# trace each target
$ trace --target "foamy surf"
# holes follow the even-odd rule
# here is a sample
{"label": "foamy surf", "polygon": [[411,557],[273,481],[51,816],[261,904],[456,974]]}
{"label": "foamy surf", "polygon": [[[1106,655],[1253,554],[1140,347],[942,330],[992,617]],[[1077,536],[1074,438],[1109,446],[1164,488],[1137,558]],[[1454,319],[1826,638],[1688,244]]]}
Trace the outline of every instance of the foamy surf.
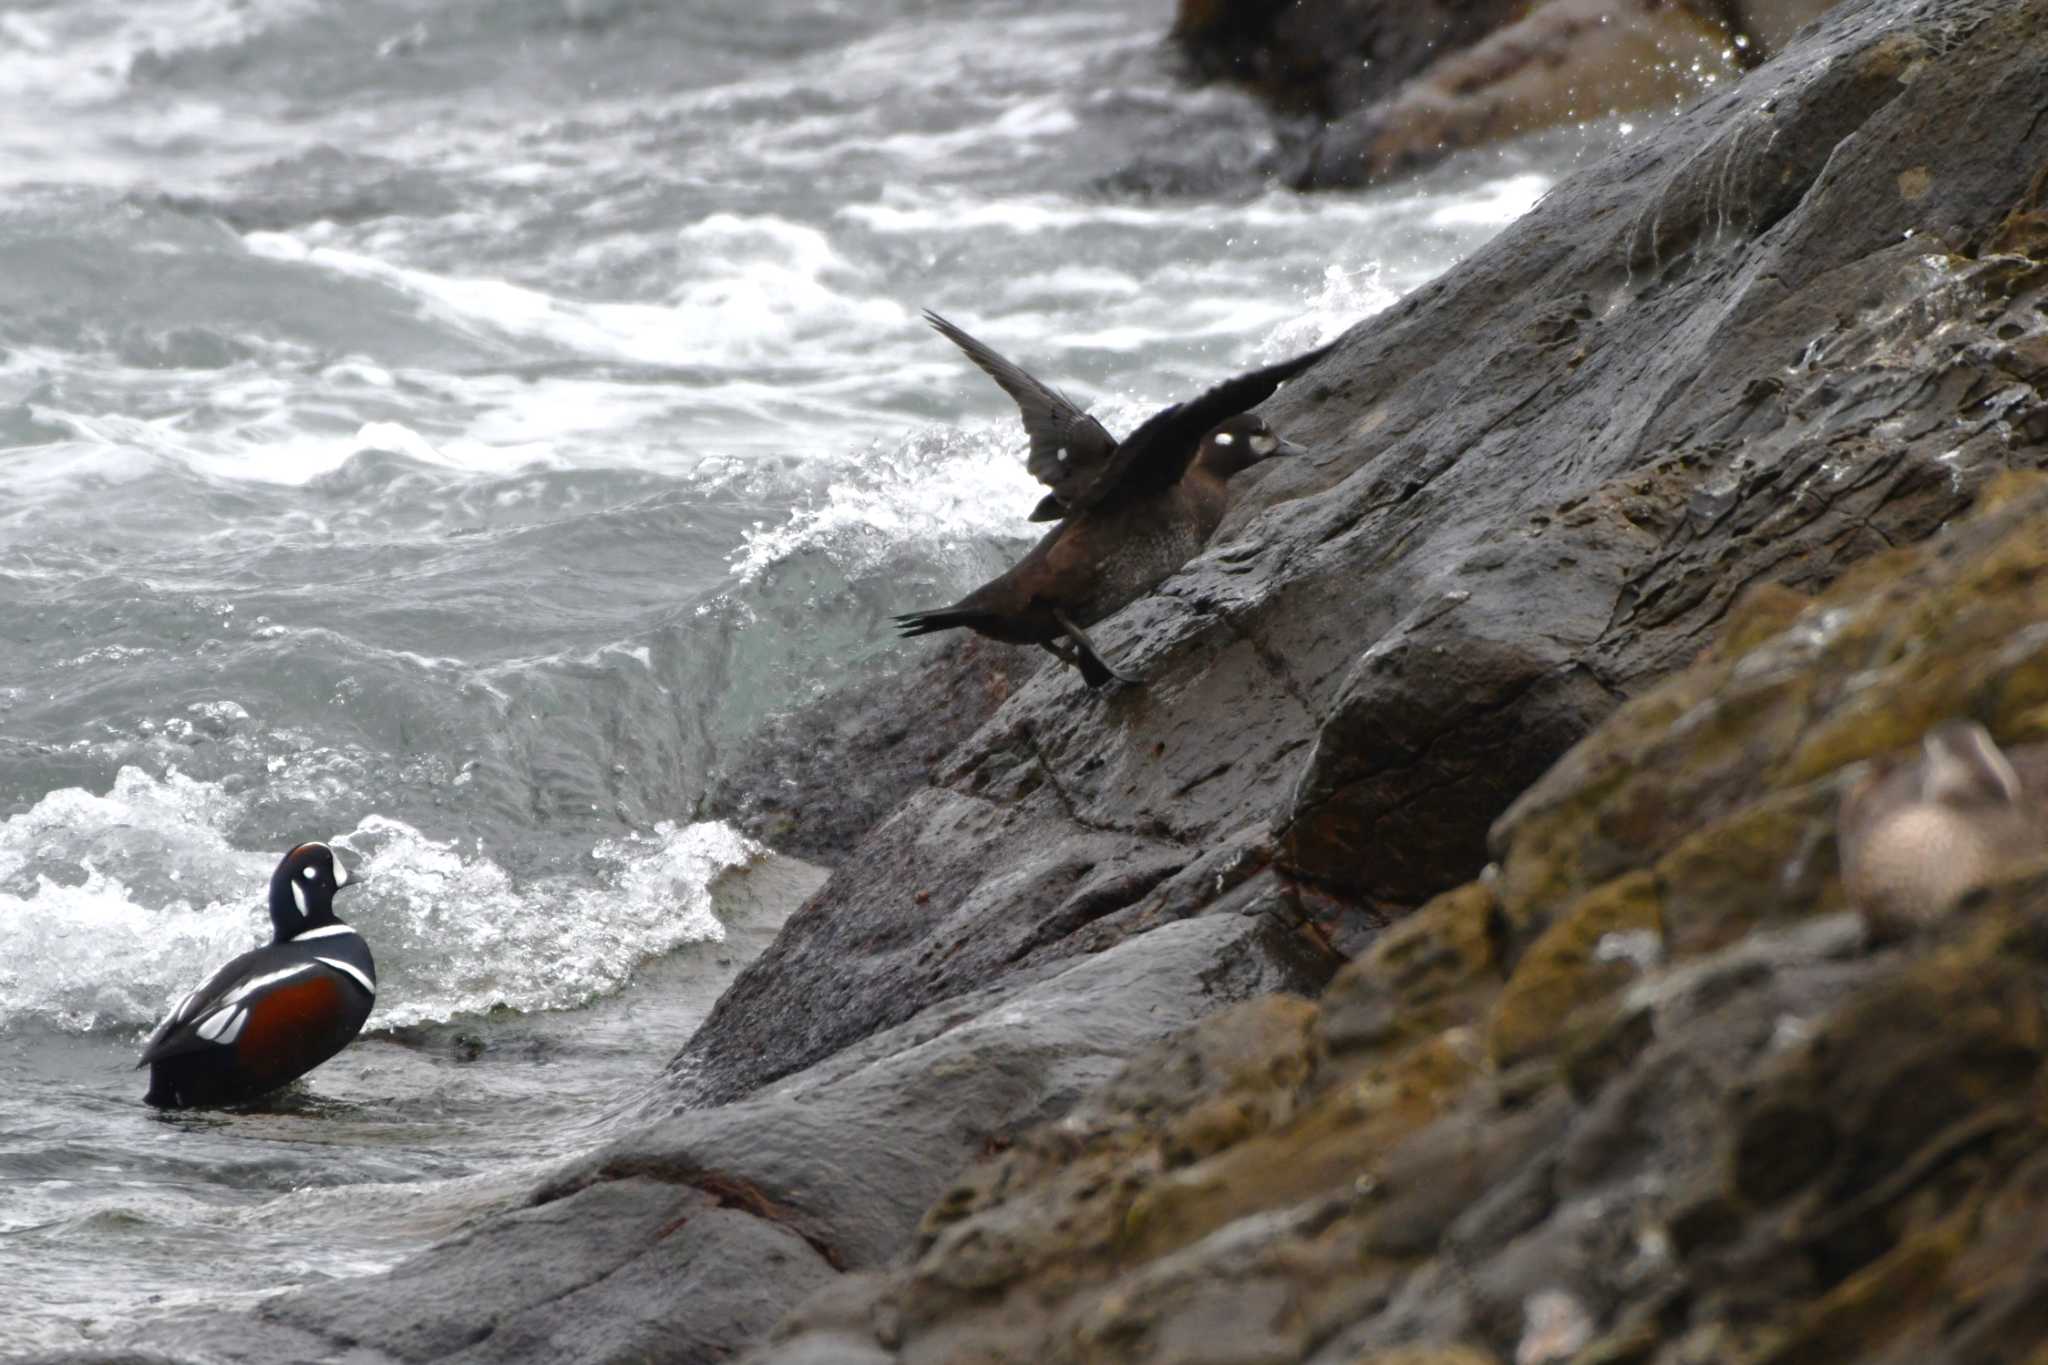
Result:
{"label": "foamy surf", "polygon": [[[372,1029],[445,1021],[498,1008],[528,1012],[581,1007],[623,988],[641,964],[685,944],[721,938],[712,890],[720,878],[752,864],[764,850],[723,823],[664,824],[595,843],[583,871],[551,880],[520,881],[482,850],[430,838],[403,822],[372,814],[345,832],[303,831],[335,846],[363,881],[337,908],[371,943],[380,965],[380,995]],[[160,777],[125,767],[105,793],[65,787],[0,823],[0,1028],[35,1025],[78,1034],[146,1028],[221,962],[270,938],[264,898],[277,851],[233,848],[221,832],[241,816],[250,798],[173,771]]]}

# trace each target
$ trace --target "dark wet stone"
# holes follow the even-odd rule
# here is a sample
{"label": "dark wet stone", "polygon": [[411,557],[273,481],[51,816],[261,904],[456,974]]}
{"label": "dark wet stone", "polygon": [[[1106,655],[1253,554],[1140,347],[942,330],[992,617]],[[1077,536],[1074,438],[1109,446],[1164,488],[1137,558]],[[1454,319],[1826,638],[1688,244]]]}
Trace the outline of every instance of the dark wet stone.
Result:
{"label": "dark wet stone", "polygon": [[777,942],[741,975],[672,1066],[677,1106],[725,1102],[826,1056],[940,1001],[980,988],[1017,970],[1039,974],[1062,926],[1070,930],[1129,904],[1176,870],[1190,855],[1171,846],[1115,833],[1076,829],[1050,811],[927,788],[882,824],[829,882],[787,922]]}
{"label": "dark wet stone", "polygon": [[1288,183],[1304,189],[1352,188],[1427,167],[1464,148],[1584,125],[1604,115],[1659,116],[1785,49],[1800,28],[1829,8],[1834,0],[1571,0],[1381,3],[1371,0],[1299,0],[1280,6],[1257,0],[1181,0],[1172,38],[1193,76],[1239,82],[1262,96],[1277,114],[1281,147],[1268,163]]}
{"label": "dark wet stone", "polygon": [[1525,9],[1523,0],[1482,0],[1478,3],[1436,0],[1396,4],[1359,3],[1355,0],[1317,0],[1278,6],[1251,0],[1181,0],[1171,36],[1198,74],[1250,83],[1278,105],[1328,118],[1391,94],[1445,53],[1469,45]]}
{"label": "dark wet stone", "polygon": [[937,764],[995,711],[1017,686],[1039,668],[1047,656],[963,634],[895,672],[854,683],[763,726],[720,771],[707,798],[705,816],[725,820],[782,852],[829,866],[841,861],[873,826],[912,793],[928,783]]}

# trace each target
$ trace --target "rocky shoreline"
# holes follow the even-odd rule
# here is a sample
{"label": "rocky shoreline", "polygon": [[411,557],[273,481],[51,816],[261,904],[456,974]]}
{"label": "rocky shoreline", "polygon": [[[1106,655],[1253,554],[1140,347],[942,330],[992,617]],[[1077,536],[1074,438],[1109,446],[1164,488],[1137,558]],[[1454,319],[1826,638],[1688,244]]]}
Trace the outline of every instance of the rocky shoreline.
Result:
{"label": "rocky shoreline", "polygon": [[1483,0],[1479,3],[1360,4],[1353,0],[1299,0],[1279,7],[1256,0],[1180,0],[1172,37],[1195,75],[1240,83],[1259,93],[1278,114],[1281,145],[1264,168],[1300,190],[1352,188],[1416,171],[1458,151],[1606,116],[1670,111],[1785,50],[1835,0]]}
{"label": "rocky shoreline", "polygon": [[[2048,1],[1850,0],[1774,59],[1570,181],[1462,266],[1367,323],[1266,411],[1314,455],[1253,472],[1210,552],[1095,633],[1150,685],[1092,695],[1071,674],[960,653],[917,689],[850,698],[761,752],[782,797],[733,788],[729,808],[796,830],[852,749],[818,741],[851,725],[893,756],[805,851],[838,866],[675,1058],[649,1126],[553,1173],[528,1199],[387,1274],[139,1328],[129,1350],[61,1359],[448,1361],[979,1361],[1346,1362],[2017,1361],[2039,1346],[2048,1291],[2048,901],[2022,874],[1902,943],[1844,911],[1831,833],[1835,798],[1860,765],[1961,714],[2011,746],[2048,737],[2048,489],[2017,471],[2048,463]],[[943,694],[950,740],[941,755],[914,724]]]}

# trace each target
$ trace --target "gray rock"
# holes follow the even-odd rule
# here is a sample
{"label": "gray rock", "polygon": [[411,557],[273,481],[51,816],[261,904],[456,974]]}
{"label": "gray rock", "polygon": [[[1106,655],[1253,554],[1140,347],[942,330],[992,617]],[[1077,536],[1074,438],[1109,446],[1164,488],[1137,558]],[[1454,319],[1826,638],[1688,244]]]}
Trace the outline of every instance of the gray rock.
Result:
{"label": "gray rock", "polygon": [[1131,904],[1190,860],[1193,854],[1172,844],[1076,826],[1045,801],[1001,802],[953,791],[926,789],[877,829],[815,898],[791,917],[777,941],[732,987],[672,1067],[678,1107],[727,1101],[915,1014],[920,1009],[1030,967],[1034,954],[1087,923]]}
{"label": "gray rock", "polygon": [[875,1267],[903,1247],[918,1220],[965,1159],[1007,1145],[1020,1131],[1066,1111],[1080,1095],[1107,1080],[1135,1049],[1230,1003],[1276,990],[1305,989],[1319,980],[1322,963],[1268,918],[1213,916],[1178,923],[1071,965],[1024,989],[997,987],[936,1007],[742,1101],[711,1109],[685,1111],[570,1166],[541,1193],[549,1199],[597,1183],[644,1177],[686,1184],[718,1183],[755,1191],[840,1269]]}
{"label": "gray rock", "polygon": [[449,1359],[467,1362],[723,1360],[766,1332],[807,1292],[837,1277],[829,1264],[796,1233],[744,1208],[721,1207],[715,1193],[691,1199],[692,1209],[653,1244],[618,1271],[577,1291],[504,1316],[486,1341]]}
{"label": "gray rock", "polygon": [[1835,0],[1503,0],[1407,0],[1296,0],[1281,6],[1263,0],[1182,0],[1171,37],[1192,75],[1236,81],[1261,95],[1274,112],[1281,149],[1262,163],[1298,189],[1352,188],[1440,162],[1458,149],[1559,128],[1583,128],[1589,115],[1643,113],[1654,118],[1718,79],[1780,53]]}
{"label": "gray rock", "polygon": [[1360,3],[1356,0],[1307,0],[1282,6],[1248,0],[1198,4],[1183,0],[1172,36],[1193,69],[1204,76],[1232,78],[1253,85],[1280,107],[1330,118],[1389,95],[1447,51],[1464,48],[1516,16],[1525,6],[1517,0],[1424,0],[1420,3]]}
{"label": "gray rock", "polygon": [[1003,645],[964,633],[887,677],[858,681],[762,727],[721,770],[709,793],[705,815],[728,821],[780,851],[828,866],[839,862],[876,823],[929,780],[946,755],[986,720],[1016,686],[1048,660],[1041,652]]}
{"label": "gray rock", "polygon": [[[1846,5],[1813,39],[1645,141],[1572,179],[1475,259],[1355,334],[1336,366],[1275,399],[1275,421],[1317,452],[1258,481],[1221,532],[1255,537],[1238,596],[1325,718],[1288,809],[1275,818],[1289,871],[1363,896],[1406,901],[1476,871],[1484,838],[1478,822],[1619,700],[1689,659],[1743,587],[1767,580],[1813,589],[1872,551],[1925,536],[1961,509],[1994,472],[2040,463],[2041,395],[1997,355],[2039,332],[2040,271],[2007,257],[1969,258],[2024,198],[2048,130],[2010,128],[1991,108],[2033,108],[2048,92],[2048,69],[2017,58],[2024,20],[1961,4],[1905,23],[1902,4]],[[1197,597],[1214,578],[1215,553],[1165,590]],[[1368,571],[1372,593],[1339,590]]]}

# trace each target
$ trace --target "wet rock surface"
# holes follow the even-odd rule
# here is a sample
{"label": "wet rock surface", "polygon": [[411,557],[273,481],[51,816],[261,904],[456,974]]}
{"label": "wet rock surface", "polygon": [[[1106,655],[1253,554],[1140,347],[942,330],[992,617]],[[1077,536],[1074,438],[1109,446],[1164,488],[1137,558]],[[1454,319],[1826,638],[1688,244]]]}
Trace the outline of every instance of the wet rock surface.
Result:
{"label": "wet rock surface", "polygon": [[1401,5],[1342,0],[1337,3],[1300,3],[1280,6],[1233,0],[1180,0],[1172,33],[1173,40],[1198,74],[1250,83],[1275,103],[1328,118],[1390,95],[1446,52],[1465,48],[1510,22],[1526,7],[1517,0],[1484,0],[1480,3],[1437,0]]}
{"label": "wet rock surface", "polygon": [[861,680],[763,727],[722,770],[709,795],[705,816],[724,820],[783,852],[828,866],[837,864],[882,817],[927,782],[946,755],[984,722],[1018,685],[1050,658],[1040,652],[1004,645],[962,633],[884,680]]}
{"label": "wet rock surface", "polygon": [[1428,66],[1383,96],[1358,102],[1314,132],[1282,166],[1289,183],[1302,190],[1352,187],[1381,181],[1436,163],[1456,151],[1615,114],[1660,113],[1677,108],[1738,72],[1740,55],[1723,21],[1662,0],[1548,0],[1459,50],[1437,52]]}
{"label": "wet rock surface", "polygon": [[1378,0],[1305,0],[1278,6],[1251,0],[1181,0],[1173,35],[1179,50],[1198,77],[1238,81],[1258,91],[1282,115],[1283,147],[1269,164],[1298,189],[1354,187],[1421,168],[1465,148],[1613,114],[1666,112],[1776,53],[1830,7],[1830,0],[1543,0],[1539,3],[1396,4]]}
{"label": "wet rock surface", "polygon": [[2019,876],[1903,940],[1846,910],[1831,839],[1836,799],[1858,763],[1912,746],[1937,721],[1966,714],[2008,747],[2048,735],[2048,493],[1998,476],[2048,462],[2048,118],[2047,3],[1851,2],[1779,60],[1562,187],[1468,263],[1358,329],[1268,414],[1314,453],[1249,474],[1213,550],[1094,632],[1147,686],[1091,693],[1060,668],[1027,677],[872,831],[736,983],[649,1101],[650,1126],[553,1175],[532,1198],[387,1275],[283,1295],[253,1311],[147,1325],[137,1343],[190,1360],[716,1360],[774,1331],[759,1360],[1585,1361],[2016,1360],[2043,1295],[2041,1095],[2048,938],[2038,884]]}

